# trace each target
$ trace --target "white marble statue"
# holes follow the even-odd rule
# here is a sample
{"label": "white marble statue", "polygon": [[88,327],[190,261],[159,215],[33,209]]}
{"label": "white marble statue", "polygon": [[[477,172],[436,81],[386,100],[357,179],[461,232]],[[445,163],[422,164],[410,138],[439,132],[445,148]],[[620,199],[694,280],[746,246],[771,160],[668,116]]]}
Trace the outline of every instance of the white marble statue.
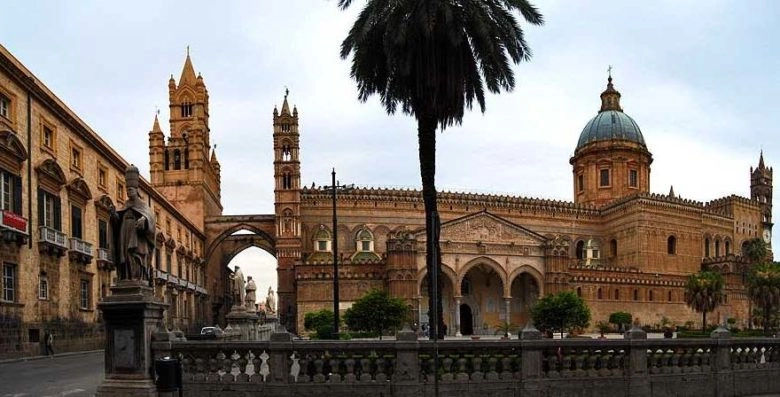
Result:
{"label": "white marble statue", "polygon": [[234,292],[234,306],[242,306],[245,301],[246,290],[245,289],[245,279],[242,271],[239,266],[236,266],[233,274]]}
{"label": "white marble statue", "polygon": [[246,293],[245,304],[248,311],[252,312],[256,312],[255,302],[256,304],[256,290],[257,288],[255,282],[251,276],[247,276],[247,281],[245,289]]}
{"label": "white marble statue", "polygon": [[271,286],[269,286],[268,293],[266,299],[266,312],[272,314],[276,313],[276,299],[275,294]]}

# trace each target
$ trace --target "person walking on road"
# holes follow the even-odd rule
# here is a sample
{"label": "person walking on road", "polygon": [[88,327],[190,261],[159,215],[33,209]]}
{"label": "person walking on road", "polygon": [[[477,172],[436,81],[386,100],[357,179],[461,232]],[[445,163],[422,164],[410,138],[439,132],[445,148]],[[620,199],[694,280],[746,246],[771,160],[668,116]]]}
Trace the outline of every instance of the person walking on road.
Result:
{"label": "person walking on road", "polygon": [[45,336],[46,355],[50,355],[53,357],[54,353],[53,348],[53,339],[54,337],[52,333],[47,333]]}

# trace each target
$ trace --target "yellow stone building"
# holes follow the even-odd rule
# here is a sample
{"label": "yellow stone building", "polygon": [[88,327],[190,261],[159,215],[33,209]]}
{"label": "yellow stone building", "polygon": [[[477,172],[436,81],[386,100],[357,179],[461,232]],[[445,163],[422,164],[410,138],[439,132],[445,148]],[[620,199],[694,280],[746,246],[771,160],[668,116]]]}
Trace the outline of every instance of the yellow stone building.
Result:
{"label": "yellow stone building", "polygon": [[[55,352],[103,347],[103,331],[97,304],[108,293],[116,277],[110,254],[109,208],[120,208],[125,196],[124,173],[128,163],[6,49],[0,45],[0,214],[0,261],[2,268],[0,303],[0,358],[40,353],[44,334],[55,334]],[[208,146],[208,98],[202,78],[196,78],[188,58],[178,86],[170,81],[172,99],[171,112],[182,117],[171,117],[171,124],[176,133],[165,145],[156,119],[149,139],[154,148],[152,158],[161,164],[153,163],[152,181],[141,180],[141,193],[156,214],[158,250],[155,260],[155,291],[170,306],[165,315],[168,327],[187,330],[204,323],[208,306],[205,286],[204,233],[202,212],[219,211],[219,166]],[[191,186],[177,183],[189,174],[206,174],[203,185]],[[201,197],[211,195],[202,201],[207,208],[184,202],[186,197]],[[165,150],[171,153],[171,169],[161,166]],[[179,126],[189,123],[190,137],[182,137]],[[176,156],[181,156],[181,168]]]}

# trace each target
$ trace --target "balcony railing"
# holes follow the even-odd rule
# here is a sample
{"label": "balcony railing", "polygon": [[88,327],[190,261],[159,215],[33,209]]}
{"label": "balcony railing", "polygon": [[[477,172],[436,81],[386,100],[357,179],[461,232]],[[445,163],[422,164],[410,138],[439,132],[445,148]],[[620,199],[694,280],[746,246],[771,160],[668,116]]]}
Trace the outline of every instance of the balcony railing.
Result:
{"label": "balcony railing", "polygon": [[64,250],[68,250],[67,240],[67,236],[62,232],[52,228],[44,226],[39,226],[40,235],[39,242],[55,246]]}
{"label": "balcony railing", "polygon": [[112,263],[112,258],[110,250],[105,248],[98,248],[97,253],[98,253],[97,258],[100,262]]}
{"label": "balcony railing", "polygon": [[70,238],[70,250],[79,253],[92,257],[93,255],[93,245],[90,243],[80,239],[76,238]]}

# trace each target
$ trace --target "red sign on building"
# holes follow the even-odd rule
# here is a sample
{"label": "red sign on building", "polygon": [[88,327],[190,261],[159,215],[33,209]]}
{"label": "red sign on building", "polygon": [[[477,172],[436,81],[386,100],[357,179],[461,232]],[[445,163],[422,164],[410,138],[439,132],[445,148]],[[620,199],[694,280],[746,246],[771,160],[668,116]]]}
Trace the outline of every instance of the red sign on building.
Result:
{"label": "red sign on building", "polygon": [[25,234],[27,233],[27,219],[16,214],[8,210],[2,210],[0,213],[0,224],[6,227]]}

